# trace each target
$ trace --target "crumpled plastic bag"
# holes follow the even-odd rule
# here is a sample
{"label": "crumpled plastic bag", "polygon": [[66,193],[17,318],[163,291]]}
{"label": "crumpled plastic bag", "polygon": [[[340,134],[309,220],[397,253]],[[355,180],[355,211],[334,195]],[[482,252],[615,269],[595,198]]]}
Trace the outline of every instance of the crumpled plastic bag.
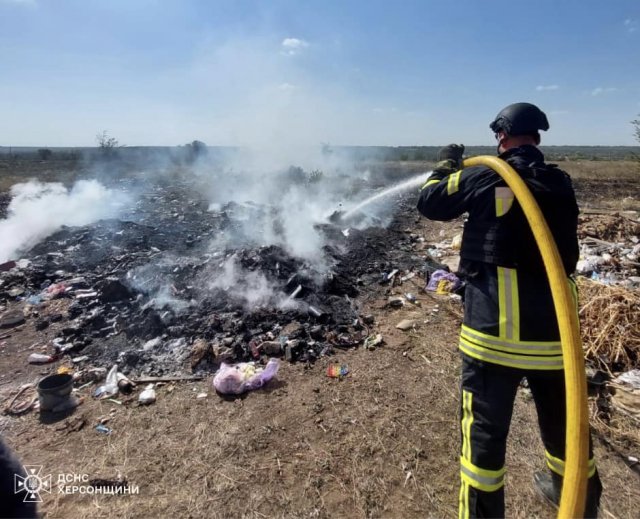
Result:
{"label": "crumpled plastic bag", "polygon": [[425,289],[429,291],[433,291],[441,294],[455,292],[462,284],[461,280],[453,273],[443,270],[437,270],[431,274],[431,275]]}
{"label": "crumpled plastic bag", "polygon": [[213,379],[213,385],[216,391],[221,394],[239,395],[245,392],[261,388],[274,378],[277,374],[279,367],[279,361],[273,357],[268,362],[265,368],[257,367],[253,362],[235,364],[235,365],[223,363],[220,366]]}
{"label": "crumpled plastic bag", "polygon": [[100,386],[94,391],[93,396],[96,398],[109,398],[118,394],[119,390],[118,385],[118,366],[116,363],[109,371],[106,377],[105,384]]}
{"label": "crumpled plastic bag", "polygon": [[633,389],[640,390],[640,369],[634,369],[627,372],[621,374],[613,380],[615,382],[621,384],[626,384],[630,385]]}

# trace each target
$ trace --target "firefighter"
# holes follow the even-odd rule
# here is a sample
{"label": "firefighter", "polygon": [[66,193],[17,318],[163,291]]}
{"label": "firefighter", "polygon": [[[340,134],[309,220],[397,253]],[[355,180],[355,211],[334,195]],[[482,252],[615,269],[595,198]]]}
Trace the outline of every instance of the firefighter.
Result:
{"label": "firefighter", "polygon": [[[461,519],[476,517],[504,517],[504,488],[506,442],[518,385],[526,378],[534,400],[548,469],[534,474],[534,485],[544,498],[556,506],[559,502],[565,462],[565,392],[561,341],[550,289],[540,254],[522,210],[510,189],[497,173],[483,165],[461,169],[464,146],[452,144],[439,151],[439,163],[421,190],[418,206],[420,212],[429,219],[447,221],[468,213],[461,245],[459,273],[466,282],[464,297],[464,317],[459,339],[462,362],[461,393],[461,437],[459,515]],[[555,165],[545,163],[540,149],[540,132],[550,129],[547,117],[537,106],[527,103],[515,103],[500,111],[490,126],[496,138],[499,156],[513,167],[525,182],[540,206],[558,247],[570,286],[577,300],[577,292],[572,277],[579,255],[577,235],[578,206],[569,176]],[[602,489],[590,445],[587,497],[585,517],[596,517]]]}

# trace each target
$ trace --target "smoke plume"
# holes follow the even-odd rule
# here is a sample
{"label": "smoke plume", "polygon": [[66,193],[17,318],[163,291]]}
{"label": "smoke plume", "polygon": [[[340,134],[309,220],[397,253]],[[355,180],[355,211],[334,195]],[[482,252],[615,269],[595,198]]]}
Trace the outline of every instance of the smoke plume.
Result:
{"label": "smoke plume", "polygon": [[6,261],[14,258],[63,226],[79,226],[86,225],[101,219],[115,217],[129,201],[129,197],[124,193],[110,189],[93,180],[80,180],[69,189],[60,183],[44,183],[33,181],[14,185],[11,189],[12,199],[8,208],[8,218],[0,221],[0,261]]}

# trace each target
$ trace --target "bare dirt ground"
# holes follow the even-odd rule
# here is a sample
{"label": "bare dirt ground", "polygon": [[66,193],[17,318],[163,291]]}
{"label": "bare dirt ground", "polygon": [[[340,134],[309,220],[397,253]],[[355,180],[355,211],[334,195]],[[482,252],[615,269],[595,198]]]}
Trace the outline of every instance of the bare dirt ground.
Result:
{"label": "bare dirt ground", "polygon": [[[123,517],[244,517],[248,518],[357,517],[368,518],[457,517],[459,417],[457,330],[461,319],[461,304],[451,298],[422,292],[423,280],[415,278],[395,287],[375,287],[358,300],[363,312],[375,315],[374,330],[382,334],[386,344],[370,352],[362,348],[340,352],[313,365],[282,363],[277,381],[267,388],[236,399],[223,399],[212,390],[211,379],[189,383],[168,383],[157,389],[157,403],[141,408],[135,399],[120,398],[121,404],[91,399],[89,390],[80,391],[85,401],[70,417],[53,423],[42,423],[36,411],[17,417],[0,416],[0,431],[25,464],[42,465],[44,473],[56,474],[86,474],[91,478],[113,479],[121,475],[140,489],[138,495],[67,495],[45,492],[41,510],[46,518]],[[508,517],[554,517],[554,512],[536,496],[531,483],[533,471],[543,468],[543,449],[537,433],[535,408],[528,395],[519,392],[508,445],[507,508]],[[55,332],[55,324],[44,332],[35,332],[31,322],[21,328],[6,331],[12,335],[0,342],[0,401],[4,402],[21,383],[32,382],[56,369],[57,365],[27,366],[25,358]],[[640,479],[616,453],[596,438],[595,453],[605,488],[601,516],[615,518],[638,518]],[[638,209],[640,179],[625,179],[618,187],[604,177],[575,182],[583,205],[614,208],[623,197],[632,197],[625,208]],[[460,232],[460,222],[433,223],[405,213],[401,226],[424,237],[426,242],[399,252],[418,255],[431,243],[443,241]],[[414,292],[421,305],[392,309],[386,305],[388,296]],[[351,372],[342,379],[327,378],[326,367],[335,362],[347,364]],[[415,329],[406,333],[395,328],[396,323],[407,318],[418,321]],[[94,427],[104,417],[113,434],[99,434]],[[592,183],[609,189],[600,201],[601,190]],[[195,398],[204,391],[208,398]]]}

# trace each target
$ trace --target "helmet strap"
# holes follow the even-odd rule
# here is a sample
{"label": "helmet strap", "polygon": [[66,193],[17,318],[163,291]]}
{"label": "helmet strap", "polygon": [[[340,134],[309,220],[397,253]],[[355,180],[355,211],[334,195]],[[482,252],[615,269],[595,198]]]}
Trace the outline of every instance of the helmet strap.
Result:
{"label": "helmet strap", "polygon": [[502,132],[500,132],[496,134],[497,138],[498,141],[496,151],[497,149],[497,155],[501,154],[500,148],[502,144],[508,137],[505,132],[500,131]]}

